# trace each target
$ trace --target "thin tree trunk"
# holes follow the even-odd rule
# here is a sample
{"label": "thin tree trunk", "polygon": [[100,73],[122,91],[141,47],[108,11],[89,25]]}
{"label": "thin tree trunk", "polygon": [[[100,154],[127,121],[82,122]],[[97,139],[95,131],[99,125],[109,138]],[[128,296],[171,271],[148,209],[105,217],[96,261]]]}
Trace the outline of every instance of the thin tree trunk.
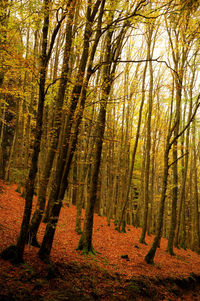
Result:
{"label": "thin tree trunk", "polygon": [[[94,161],[94,165],[92,171],[90,186],[89,198],[87,204],[84,223],[83,232],[79,241],[77,249],[81,250],[85,253],[90,253],[90,252],[94,253],[94,250],[92,244],[93,219],[94,213],[95,204],[97,197],[97,189],[101,157],[105,127],[106,119],[106,111],[107,103],[111,88],[112,83],[110,70],[111,66],[109,63],[104,67],[103,74],[103,81],[102,98],[100,102],[100,109],[95,130],[96,135],[95,148]],[[107,35],[106,60],[107,62],[110,62],[111,53],[111,46],[112,32],[109,31]]]}
{"label": "thin tree trunk", "polygon": [[196,144],[196,126],[195,121],[194,119],[192,126],[193,152],[193,168],[194,186],[194,223],[195,227],[194,231],[194,235],[193,250],[194,250],[200,254],[200,237],[199,218],[199,205],[198,186],[198,182],[197,167],[197,163]]}
{"label": "thin tree trunk", "polygon": [[149,264],[152,264],[155,256],[156,251],[159,246],[162,232],[163,220],[164,210],[166,195],[167,185],[168,181],[169,161],[170,143],[169,144],[170,138],[170,134],[168,133],[167,139],[164,156],[164,170],[162,184],[162,193],[160,201],[160,204],[159,213],[157,226],[156,235],[153,242],[152,246],[149,251],[145,257],[145,261]]}
{"label": "thin tree trunk", "polygon": [[131,184],[132,180],[134,167],[136,154],[140,135],[140,130],[141,126],[143,109],[145,98],[145,84],[146,74],[148,62],[146,61],[143,72],[142,85],[142,97],[140,105],[138,122],[137,126],[137,130],[135,140],[132,154],[132,158],[130,170],[127,184],[127,188],[125,197],[125,201],[123,206],[120,218],[118,223],[117,230],[120,231],[121,231],[121,227],[125,212],[128,202],[130,191]]}
{"label": "thin tree trunk", "polygon": [[[153,74],[152,61],[149,61],[150,81],[149,93],[148,104],[148,110],[147,129],[147,133],[146,150],[145,154],[146,158],[145,171],[145,175],[144,196],[144,202],[143,221],[142,232],[139,240],[141,244],[142,243],[146,244],[145,239],[147,228],[148,209],[149,203],[149,190],[150,170],[150,161],[151,141],[151,124],[153,101]],[[152,58],[153,52],[153,50],[151,54],[151,46],[153,30],[153,29],[152,25],[149,29],[148,36],[148,59]]]}
{"label": "thin tree trunk", "polygon": [[[186,154],[184,167],[183,172],[183,177],[181,190],[180,197],[180,201],[178,213],[177,218],[177,224],[175,233],[174,244],[176,246],[178,246],[179,242],[178,244],[179,233],[181,222],[181,215],[184,220],[185,211],[184,213],[185,208],[184,203],[185,205],[186,182],[187,178],[188,166],[189,154],[188,156],[189,150],[189,141],[190,133],[190,129],[189,127],[186,133],[186,143],[185,152]],[[190,103],[188,117],[188,122],[190,119],[192,114],[193,98],[192,92],[194,83],[195,75],[195,71],[193,71],[192,77],[190,85],[190,92],[189,90],[190,96]],[[184,248],[186,247],[185,242],[185,229],[183,229],[183,234],[182,245]]]}

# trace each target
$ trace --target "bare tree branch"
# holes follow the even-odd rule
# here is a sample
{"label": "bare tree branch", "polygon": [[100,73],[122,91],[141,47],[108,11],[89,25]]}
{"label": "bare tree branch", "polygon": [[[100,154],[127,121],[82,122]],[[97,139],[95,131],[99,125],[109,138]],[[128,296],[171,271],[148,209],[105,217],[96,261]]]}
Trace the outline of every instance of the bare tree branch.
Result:
{"label": "bare tree branch", "polygon": [[[114,63],[118,62],[116,63],[140,63],[150,61],[154,62],[163,63],[171,70],[178,76],[176,77],[179,77],[178,72],[174,69],[164,60],[159,60],[159,57],[154,59],[153,58],[147,59],[131,60],[121,60],[119,59],[111,61]],[[97,71],[102,65],[109,64],[109,62],[102,62],[98,64],[92,69],[92,71],[93,73]]]}
{"label": "bare tree branch", "polygon": [[169,168],[179,160],[185,156],[186,156],[190,153],[188,152],[186,152],[186,153],[177,158],[177,159],[170,164],[168,165],[168,169]]}
{"label": "bare tree branch", "polygon": [[179,131],[179,134],[175,136],[171,142],[170,141],[170,146],[172,146],[177,139],[181,136],[190,125],[191,123],[194,119],[197,111],[200,106],[200,101],[199,103],[200,97],[200,93],[197,98],[196,105],[196,106],[192,115],[190,119],[186,125],[180,133]]}

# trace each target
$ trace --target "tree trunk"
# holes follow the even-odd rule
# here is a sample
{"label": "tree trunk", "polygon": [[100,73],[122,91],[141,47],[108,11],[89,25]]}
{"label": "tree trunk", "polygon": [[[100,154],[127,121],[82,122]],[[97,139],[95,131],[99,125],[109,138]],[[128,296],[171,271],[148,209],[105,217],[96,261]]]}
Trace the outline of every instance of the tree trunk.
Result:
{"label": "tree trunk", "polygon": [[[188,168],[189,152],[189,141],[190,133],[190,129],[189,127],[186,133],[186,141],[185,154],[186,152],[185,162],[183,170],[182,187],[181,186],[180,201],[179,208],[177,218],[177,222],[174,240],[174,245],[177,247],[179,244],[179,232],[181,224],[181,216],[184,224],[185,216],[185,211],[186,185]],[[191,79],[189,95],[190,93],[190,101],[188,117],[188,122],[191,118],[192,114],[193,98],[193,94],[192,92],[194,83],[195,75],[195,70],[193,70],[192,79]],[[183,228],[183,232],[182,247],[186,248],[185,241],[186,236],[185,232],[185,228]]]}
{"label": "tree trunk", "polygon": [[140,130],[141,126],[143,109],[145,98],[145,84],[146,74],[148,62],[146,60],[145,66],[143,71],[142,86],[142,97],[140,105],[138,122],[137,126],[137,130],[134,145],[132,155],[131,167],[130,168],[128,180],[127,185],[127,189],[126,191],[124,204],[122,209],[120,218],[118,223],[117,230],[120,231],[121,231],[121,227],[125,212],[128,202],[130,191],[131,184],[132,180],[134,167],[136,154],[140,135]]}
{"label": "tree trunk", "polygon": [[149,264],[153,264],[153,262],[155,255],[157,249],[160,243],[160,242],[162,231],[163,222],[164,208],[166,196],[167,184],[168,180],[168,176],[169,164],[168,165],[169,157],[170,146],[169,141],[170,137],[168,133],[167,141],[165,149],[164,160],[164,170],[162,184],[162,193],[160,201],[160,204],[159,213],[157,226],[156,235],[153,242],[152,246],[149,251],[145,257],[145,261]]}
{"label": "tree trunk", "polygon": [[[90,186],[89,198],[87,204],[84,223],[83,232],[79,241],[77,249],[81,250],[85,253],[94,253],[94,250],[92,244],[93,219],[94,213],[95,204],[97,197],[97,190],[99,171],[100,167],[104,133],[105,129],[106,115],[106,111],[107,103],[111,88],[112,83],[111,78],[110,67],[111,69],[109,62],[108,65],[104,67],[103,74],[103,81],[102,98],[100,104],[100,109],[95,130],[96,136],[95,146],[94,161],[94,165],[92,171]],[[111,50],[111,46],[112,32],[108,31],[107,37],[106,56],[106,61],[110,62]]]}
{"label": "tree trunk", "polygon": [[194,235],[193,250],[200,254],[200,237],[199,218],[199,206],[198,187],[198,182],[197,167],[197,163],[196,144],[196,128],[195,121],[194,119],[192,126],[193,152],[193,168],[194,186],[194,223],[195,227],[194,231]]}
{"label": "tree trunk", "polygon": [[[141,244],[142,243],[146,244],[145,239],[147,228],[148,209],[149,203],[149,190],[150,170],[150,161],[151,141],[151,124],[153,101],[153,74],[152,61],[149,61],[150,81],[149,92],[148,105],[148,109],[147,130],[146,151],[145,155],[146,157],[145,171],[145,175],[144,196],[144,202],[143,219],[143,223],[141,236],[139,240]],[[151,48],[153,29],[153,28],[152,24],[149,28],[148,33],[148,46],[147,44],[148,50],[147,48],[148,55],[148,59],[151,59],[153,54],[153,49],[151,54]]]}

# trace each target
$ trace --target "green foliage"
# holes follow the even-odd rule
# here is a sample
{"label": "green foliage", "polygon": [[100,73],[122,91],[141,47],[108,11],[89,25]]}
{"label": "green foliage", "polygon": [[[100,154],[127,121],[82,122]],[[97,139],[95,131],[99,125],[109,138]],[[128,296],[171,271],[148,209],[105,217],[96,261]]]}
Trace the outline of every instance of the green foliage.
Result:
{"label": "green foliage", "polygon": [[114,219],[114,222],[113,222],[116,227],[118,224],[118,220],[116,219]]}
{"label": "green foliage", "polygon": [[[139,296],[145,300],[150,300],[155,292],[150,281],[146,281],[145,276],[144,278],[138,279],[133,279],[135,278],[130,279],[129,285],[128,288],[130,294],[132,298],[136,295]],[[155,299],[156,301],[156,298]]]}
{"label": "green foliage", "polygon": [[22,264],[23,271],[23,275],[21,275],[21,279],[22,278],[25,280],[23,281],[27,281],[31,279],[36,276],[36,274],[34,268],[30,265],[26,263]]}
{"label": "green foliage", "polygon": [[[22,183],[20,184],[24,183],[26,178],[28,174],[28,170],[15,168],[13,168],[15,167],[11,168],[9,180],[12,183]],[[22,191],[17,191],[20,192]]]}

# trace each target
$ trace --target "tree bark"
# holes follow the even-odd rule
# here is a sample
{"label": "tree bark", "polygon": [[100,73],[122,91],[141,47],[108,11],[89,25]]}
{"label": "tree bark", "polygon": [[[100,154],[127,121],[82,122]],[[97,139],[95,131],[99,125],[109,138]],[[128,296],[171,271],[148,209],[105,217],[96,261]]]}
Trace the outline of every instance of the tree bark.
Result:
{"label": "tree bark", "polygon": [[[94,160],[94,164],[91,177],[89,197],[86,210],[83,231],[81,237],[79,241],[77,249],[81,250],[85,253],[94,253],[94,250],[92,244],[93,219],[94,213],[95,204],[97,197],[97,190],[99,171],[100,167],[104,133],[105,129],[106,115],[106,110],[108,98],[110,93],[111,85],[112,85],[110,69],[111,67],[110,63],[104,67],[103,74],[103,81],[102,98],[100,104],[100,109],[95,130],[96,136],[95,147]],[[107,37],[106,56],[106,61],[110,62],[111,53],[111,46],[112,32],[108,31]]]}
{"label": "tree bark", "polygon": [[[145,171],[145,175],[144,196],[144,202],[143,219],[143,223],[141,236],[139,240],[141,244],[142,243],[146,244],[145,239],[147,228],[148,209],[149,203],[149,190],[150,170],[150,161],[151,141],[151,123],[153,103],[153,74],[152,61],[149,61],[150,81],[149,91],[148,104],[148,109],[147,130],[146,150],[145,154],[146,158]],[[148,50],[148,59],[151,59],[153,54],[153,48],[151,54],[151,47],[153,30],[153,26],[152,24],[149,28],[148,33],[148,46],[147,44]]]}
{"label": "tree bark", "polygon": [[166,196],[167,185],[168,181],[169,161],[169,155],[170,149],[171,147],[169,143],[170,137],[169,132],[167,138],[167,139],[164,156],[164,168],[162,186],[162,195],[161,195],[159,211],[158,222],[157,226],[156,235],[153,242],[152,246],[149,251],[145,257],[145,261],[149,264],[153,264],[153,262],[155,255],[157,249],[160,243],[160,242],[162,231],[163,222],[164,208]]}

